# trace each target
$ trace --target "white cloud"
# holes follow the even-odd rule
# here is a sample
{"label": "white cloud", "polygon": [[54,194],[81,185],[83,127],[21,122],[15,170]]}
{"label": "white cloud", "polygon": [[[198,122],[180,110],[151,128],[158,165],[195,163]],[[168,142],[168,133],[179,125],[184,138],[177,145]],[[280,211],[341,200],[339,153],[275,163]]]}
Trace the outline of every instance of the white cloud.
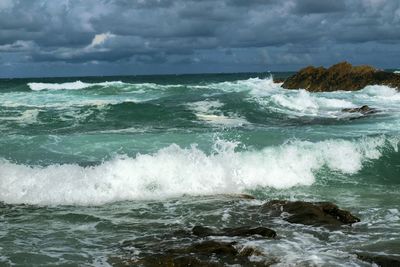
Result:
{"label": "white cloud", "polygon": [[99,46],[106,42],[109,39],[115,37],[115,35],[114,35],[109,32],[106,33],[96,34],[91,43],[88,47],[91,48],[95,48],[93,47]]}

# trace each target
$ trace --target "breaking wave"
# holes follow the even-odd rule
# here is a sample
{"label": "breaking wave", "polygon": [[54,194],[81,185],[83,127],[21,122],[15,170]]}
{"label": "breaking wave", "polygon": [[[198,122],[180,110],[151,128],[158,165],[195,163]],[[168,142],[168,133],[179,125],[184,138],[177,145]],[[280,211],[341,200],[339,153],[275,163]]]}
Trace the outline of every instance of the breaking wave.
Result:
{"label": "breaking wave", "polygon": [[123,85],[125,84],[121,81],[115,81],[96,83],[88,83],[80,81],[74,81],[76,82],[56,83],[29,83],[27,84],[31,90],[37,91],[46,90],[78,90],[87,88],[95,86],[108,86]]}
{"label": "breaking wave", "polygon": [[366,161],[380,159],[384,147],[397,151],[399,140],[389,140],[383,137],[365,138],[351,141],[343,140],[327,140],[318,142],[298,141],[291,141],[285,144],[252,151],[236,151],[238,143],[219,140],[214,143],[214,153],[206,154],[195,145],[188,148],[183,148],[175,144],[166,147],[153,154],[137,154],[135,158],[120,156],[96,166],[84,167],[73,164],[69,165],[29,166],[13,163],[6,160],[0,160],[0,200],[9,203],[22,203],[50,205],[63,204],[94,205],[123,200],[153,199],[177,196],[184,194],[199,195],[230,193],[238,193],[259,187],[269,187],[281,189],[297,186],[310,186],[316,181],[316,173],[324,167],[331,171],[352,174],[359,172]]}

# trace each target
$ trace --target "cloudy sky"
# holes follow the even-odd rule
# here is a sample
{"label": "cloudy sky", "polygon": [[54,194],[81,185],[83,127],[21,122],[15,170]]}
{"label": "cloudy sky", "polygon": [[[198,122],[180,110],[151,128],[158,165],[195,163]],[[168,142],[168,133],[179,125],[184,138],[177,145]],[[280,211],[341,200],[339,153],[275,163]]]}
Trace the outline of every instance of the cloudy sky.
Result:
{"label": "cloudy sky", "polygon": [[0,0],[0,77],[95,75],[183,73],[275,71],[294,70],[309,64],[326,66],[339,61],[347,60],[355,64],[371,64],[383,68],[400,68],[400,0],[395,0]]}

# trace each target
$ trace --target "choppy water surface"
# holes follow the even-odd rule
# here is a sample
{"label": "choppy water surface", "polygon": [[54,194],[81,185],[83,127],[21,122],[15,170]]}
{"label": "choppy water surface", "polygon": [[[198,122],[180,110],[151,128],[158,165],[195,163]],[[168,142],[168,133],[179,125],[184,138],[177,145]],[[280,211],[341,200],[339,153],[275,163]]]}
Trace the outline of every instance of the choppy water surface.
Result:
{"label": "choppy water surface", "polygon": [[[284,90],[266,74],[227,74],[223,75],[206,75],[0,80],[0,265],[28,265],[37,264],[60,265],[109,265],[114,257],[133,258],[143,252],[150,253],[161,240],[175,244],[188,241],[173,237],[174,231],[190,228],[197,224],[220,227],[237,227],[243,225],[265,225],[277,231],[279,239],[273,240],[229,238],[238,241],[238,246],[251,245],[278,260],[277,267],[290,264],[317,265],[369,266],[356,258],[355,252],[372,252],[400,257],[400,156],[398,151],[400,138],[400,92],[386,86],[369,86],[357,92],[309,93],[303,90]],[[268,221],[254,208],[270,199],[282,199],[316,201],[332,201],[356,214],[362,221],[352,226],[333,231],[327,229],[294,225],[278,219]],[[364,104],[380,111],[370,115],[341,112],[345,108],[359,107]],[[251,193],[258,200],[243,200],[226,194]]]}

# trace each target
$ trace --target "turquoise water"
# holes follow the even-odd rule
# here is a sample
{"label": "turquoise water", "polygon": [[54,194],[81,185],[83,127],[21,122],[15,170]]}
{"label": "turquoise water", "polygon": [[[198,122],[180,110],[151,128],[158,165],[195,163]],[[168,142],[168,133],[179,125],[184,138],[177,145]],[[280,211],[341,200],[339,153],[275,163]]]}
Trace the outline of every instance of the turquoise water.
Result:
{"label": "turquoise water", "polygon": [[[240,244],[249,244],[279,259],[278,267],[290,264],[346,266],[369,266],[354,257],[355,252],[382,253],[400,257],[400,158],[399,154],[400,106],[400,92],[384,86],[369,86],[357,92],[309,93],[303,90],[284,90],[266,74],[181,75],[173,76],[99,77],[0,80],[0,265],[53,265],[103,266],[112,265],[112,257],[132,258],[154,251],[154,245],[162,239],[172,243],[181,241],[165,236],[181,229],[189,229],[197,224],[230,227],[245,225],[262,225],[262,219],[253,207],[271,199],[282,199],[316,201],[332,201],[361,217],[361,222],[334,232],[325,229],[291,225],[282,220],[268,221],[268,225],[282,238],[275,240],[234,239]],[[359,107],[366,104],[380,111],[371,115],[341,112],[343,108]],[[259,200],[241,200],[230,195],[238,193],[251,193]],[[286,77],[290,73],[275,73],[274,77]]]}

